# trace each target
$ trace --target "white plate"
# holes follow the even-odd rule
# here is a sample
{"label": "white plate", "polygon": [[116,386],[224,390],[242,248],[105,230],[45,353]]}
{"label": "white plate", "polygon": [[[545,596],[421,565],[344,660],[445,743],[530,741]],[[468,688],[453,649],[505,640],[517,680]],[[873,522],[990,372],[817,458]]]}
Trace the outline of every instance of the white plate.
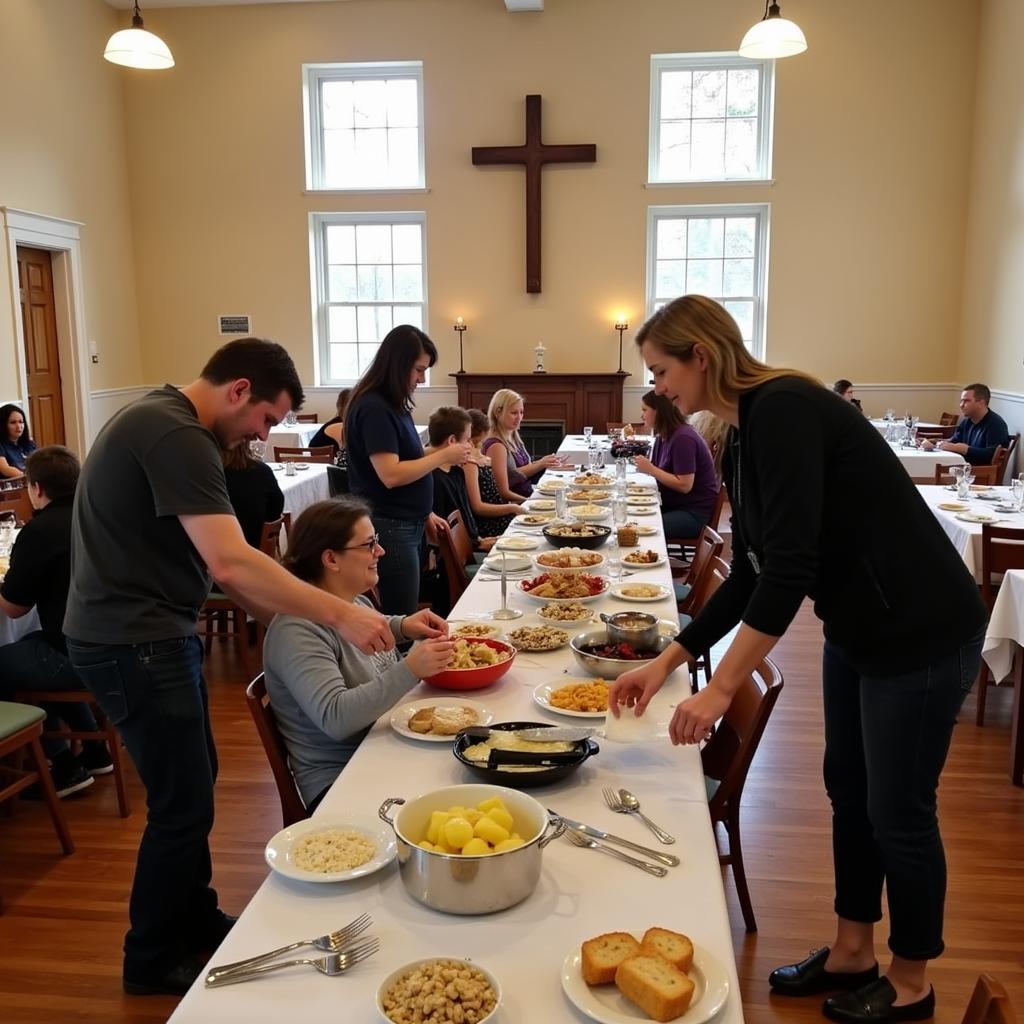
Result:
{"label": "white plate", "polygon": [[554,512],[556,505],[555,500],[548,498],[532,499],[524,502],[523,507],[534,512]]}
{"label": "white plate", "polygon": [[[559,573],[585,571],[594,575],[606,567],[606,560],[603,554],[591,549],[557,548],[552,551],[541,552],[533,557],[533,563],[536,567],[538,573]],[[571,552],[575,554],[596,555],[598,560],[589,565],[572,568],[548,565],[541,561],[542,558],[562,554],[566,552]]]}
{"label": "white plate", "polygon": [[657,503],[649,505],[627,504],[627,514],[631,516],[637,516],[652,515],[660,511]]}
{"label": "white plate", "polygon": [[278,472],[284,470],[284,465],[281,463],[267,463],[274,472]]}
{"label": "white plate", "polygon": [[[378,819],[354,817],[347,820],[341,819],[315,818],[303,820],[278,832],[267,844],[265,851],[265,859],[270,868],[286,877],[297,880],[318,883],[347,881],[365,876],[380,870],[396,856],[397,844],[394,831]],[[359,831],[376,844],[377,852],[371,860],[356,868],[334,873],[311,872],[297,867],[293,860],[293,850],[298,841],[310,833],[324,831],[332,829]]]}
{"label": "white plate", "polygon": [[641,570],[654,568],[666,564],[666,557],[659,554],[657,561],[653,562],[648,562],[642,563],[629,560],[627,556],[622,556],[622,565],[624,569]]}
{"label": "white plate", "polygon": [[659,504],[658,497],[652,494],[642,495],[627,493],[627,505],[655,505]]}
{"label": "white plate", "polygon": [[[595,617],[593,611],[588,609],[588,617],[571,620],[560,620],[549,618],[541,613],[546,609],[542,608],[536,612],[538,618],[546,625],[550,625],[558,628],[571,629],[594,621]],[[551,602],[555,604],[561,604],[561,602]]]}
{"label": "white plate", "polygon": [[404,975],[416,969],[439,960],[464,961],[485,976],[495,994],[496,1002],[495,1009],[480,1019],[479,1024],[494,1021],[501,1007],[502,995],[501,986],[492,972],[470,957],[450,955],[438,955],[410,962],[395,970],[391,971],[378,987],[375,999],[375,1006],[380,1020],[386,1024],[390,1024],[390,1019],[383,1010],[382,1001],[384,994]]}
{"label": "white plate", "polygon": [[[673,592],[670,588],[658,585],[661,594],[656,597],[639,597],[626,595],[622,593],[622,588],[632,585],[628,583],[622,583],[614,586],[610,591],[611,596],[618,599],[626,601],[644,603],[662,601],[674,596]],[[646,586],[656,586],[653,584],[642,584]]]}
{"label": "white plate", "polygon": [[[512,525],[519,529],[538,531],[556,521],[556,516],[548,513],[536,513],[532,514],[527,512],[514,517]],[[543,516],[545,521],[537,523],[526,522],[525,520],[532,515]]]}
{"label": "white plate", "polygon": [[953,514],[955,519],[974,524],[995,523],[1001,521],[999,517],[993,515],[987,512],[976,512],[968,511]]}
{"label": "white plate", "polygon": [[533,550],[540,546],[541,541],[537,538],[531,537],[509,536],[502,536],[496,543],[494,547],[501,550],[514,551],[524,551]]}
{"label": "white plate", "polygon": [[582,597],[564,598],[557,598],[536,595],[527,590],[523,589],[523,583],[528,581],[520,581],[516,587],[517,591],[526,597],[535,601],[551,603],[570,603],[574,602],[585,603],[596,601],[605,595],[608,589],[608,580],[601,578],[604,586],[601,592],[597,594]]}
{"label": "white plate", "polygon": [[505,639],[523,653],[541,654],[556,651],[568,646],[572,635],[572,630],[566,627],[570,624],[559,624],[547,622],[543,622],[541,626],[536,626],[528,624],[519,626],[514,630],[509,630],[509,634],[521,629],[537,629],[544,628],[557,630],[565,634],[564,641],[555,646],[545,647],[518,647],[508,634]]}
{"label": "white plate", "polygon": [[503,559],[506,564],[506,572],[518,572],[532,569],[533,564],[529,555],[510,552],[506,552],[504,558],[499,554],[489,554],[484,560],[482,564],[490,571],[501,573]]}
{"label": "white plate", "polygon": [[607,518],[611,512],[611,508],[603,508],[600,513],[584,513],[579,510],[587,506],[570,507],[570,517],[577,520],[587,522],[597,522]]}
{"label": "white plate", "polygon": [[560,491],[565,490],[569,487],[567,482],[562,480],[553,480],[549,481],[544,481],[535,488],[540,494],[555,495]]}
{"label": "white plate", "polygon": [[594,491],[592,496],[572,498],[567,495],[566,499],[571,511],[574,506],[590,504],[601,505],[610,504],[614,495],[605,489],[601,488],[583,488],[584,491]]}
{"label": "white plate", "polygon": [[576,682],[586,682],[590,680],[563,679],[557,683],[544,683],[536,687],[533,692],[533,699],[538,705],[554,713],[572,717],[595,718],[605,719],[606,711],[586,712],[578,711],[556,707],[550,703],[551,694],[556,690]]}
{"label": "white plate", "polygon": [[634,523],[632,524],[639,536],[652,536],[656,535],[660,532],[657,527],[647,524],[640,524]]}
{"label": "white plate", "polygon": [[[562,968],[562,988],[569,1000],[586,1016],[603,1024],[635,1024],[652,1020],[638,1006],[625,998],[614,984],[590,987],[584,982],[580,968],[581,954],[578,946],[567,955]],[[710,952],[695,944],[693,965],[688,973],[696,986],[690,1006],[677,1020],[683,1024],[702,1024],[710,1019],[724,1006],[729,994],[729,979],[725,968]],[[645,929],[633,933],[640,937]]]}
{"label": "white plate", "polygon": [[295,465],[296,470],[302,471],[303,470],[307,470],[310,468],[310,464],[306,463],[298,462]]}
{"label": "white plate", "polygon": [[390,725],[394,731],[405,737],[425,742],[452,744],[454,736],[429,733],[419,733],[409,729],[407,723],[414,713],[424,707],[465,707],[476,711],[478,716],[478,725],[488,725],[493,719],[493,713],[480,703],[468,699],[444,697],[420,699],[395,707],[390,717]]}

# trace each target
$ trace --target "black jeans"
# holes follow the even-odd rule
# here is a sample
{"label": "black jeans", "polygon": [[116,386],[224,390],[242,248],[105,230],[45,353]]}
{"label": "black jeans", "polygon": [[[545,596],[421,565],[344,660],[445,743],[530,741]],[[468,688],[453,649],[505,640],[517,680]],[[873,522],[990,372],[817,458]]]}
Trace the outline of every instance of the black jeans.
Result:
{"label": "black jeans", "polygon": [[936,791],[958,711],[978,672],[983,632],[954,652],[921,669],[900,675],[862,675],[853,668],[840,650],[826,641],[823,662],[825,735],[824,778],[833,809],[833,849],[837,916],[859,923],[881,920],[881,892],[885,882],[890,918],[889,947],[895,955],[912,960],[932,959],[943,952],[942,929],[947,870],[936,812]]}
{"label": "black jeans", "polygon": [[213,788],[217,772],[217,759],[209,720],[206,684],[202,674],[202,645],[196,635],[134,645],[117,646],[87,644],[68,639],[69,655],[76,670],[121,734],[147,791],[148,821],[140,844],[129,908],[130,926],[124,945],[126,978],[160,973],[181,961],[191,950],[189,941],[215,923],[218,897],[210,885],[212,871],[208,839],[214,816]]}

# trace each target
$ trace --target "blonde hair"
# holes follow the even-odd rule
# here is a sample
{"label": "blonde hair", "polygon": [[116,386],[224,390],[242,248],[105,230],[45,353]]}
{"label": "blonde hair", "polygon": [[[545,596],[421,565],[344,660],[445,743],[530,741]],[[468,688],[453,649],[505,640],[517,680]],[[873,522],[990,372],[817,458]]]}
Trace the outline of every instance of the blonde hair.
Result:
{"label": "blonde hair", "polygon": [[519,393],[507,388],[502,388],[494,393],[488,407],[487,414],[490,427],[490,436],[496,437],[508,447],[512,446],[518,450],[525,448],[518,430],[508,432],[500,422],[500,418],[508,407],[524,399]]}
{"label": "blonde hair", "polygon": [[699,344],[705,351],[708,362],[706,377],[706,390],[711,403],[720,405],[731,404],[739,396],[771,380],[791,376],[822,386],[820,381],[808,374],[792,369],[771,367],[753,357],[745,346],[739,329],[734,319],[719,303],[702,295],[686,295],[674,300],[653,314],[636,334],[637,346],[649,342],[671,357],[686,363],[692,358],[694,347]]}
{"label": "blonde hair", "polygon": [[730,429],[730,425],[713,414],[707,411],[700,411],[689,417],[689,424],[701,435],[711,452],[717,475],[721,478],[721,466],[728,435]]}

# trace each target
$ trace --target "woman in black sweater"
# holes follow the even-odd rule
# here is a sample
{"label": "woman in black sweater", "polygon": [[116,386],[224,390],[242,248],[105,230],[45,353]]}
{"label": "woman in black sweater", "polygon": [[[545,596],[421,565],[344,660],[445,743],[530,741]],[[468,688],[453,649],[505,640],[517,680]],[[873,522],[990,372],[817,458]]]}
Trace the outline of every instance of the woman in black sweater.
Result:
{"label": "woman in black sweater", "polygon": [[[622,704],[641,714],[671,671],[709,648],[740,622],[740,628],[707,687],[678,705],[669,729],[673,743],[699,743],[727,709],[740,683],[771,651],[808,595],[824,625],[825,784],[832,804],[837,926],[836,940],[804,961],[774,970],[769,981],[776,992],[790,995],[841,992],[824,1003],[826,1017],[850,1023],[927,1019],[934,1013],[934,994],[926,980],[927,961],[941,954],[946,868],[936,814],[936,791],[958,710],[978,671],[986,614],[973,579],[888,445],[858,411],[805,374],[765,366],[750,355],[732,318],[720,305],[701,296],[683,296],[655,313],[636,336],[657,387],[686,414],[706,409],[731,425],[722,468],[733,512],[732,574],[698,615],[659,658],[621,676],[611,688],[610,705],[617,716]],[[874,957],[873,924],[880,919],[883,881],[890,909],[892,964],[881,978]]]}

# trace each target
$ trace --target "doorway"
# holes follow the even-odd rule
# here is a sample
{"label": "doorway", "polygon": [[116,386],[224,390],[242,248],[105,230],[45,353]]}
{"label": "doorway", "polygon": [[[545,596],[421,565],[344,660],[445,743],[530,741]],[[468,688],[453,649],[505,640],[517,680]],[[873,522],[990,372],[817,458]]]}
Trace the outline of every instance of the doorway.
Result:
{"label": "doorway", "polygon": [[52,444],[66,444],[59,348],[51,251],[18,245],[17,250],[17,268],[23,336],[27,390],[27,416],[32,438],[40,447]]}

